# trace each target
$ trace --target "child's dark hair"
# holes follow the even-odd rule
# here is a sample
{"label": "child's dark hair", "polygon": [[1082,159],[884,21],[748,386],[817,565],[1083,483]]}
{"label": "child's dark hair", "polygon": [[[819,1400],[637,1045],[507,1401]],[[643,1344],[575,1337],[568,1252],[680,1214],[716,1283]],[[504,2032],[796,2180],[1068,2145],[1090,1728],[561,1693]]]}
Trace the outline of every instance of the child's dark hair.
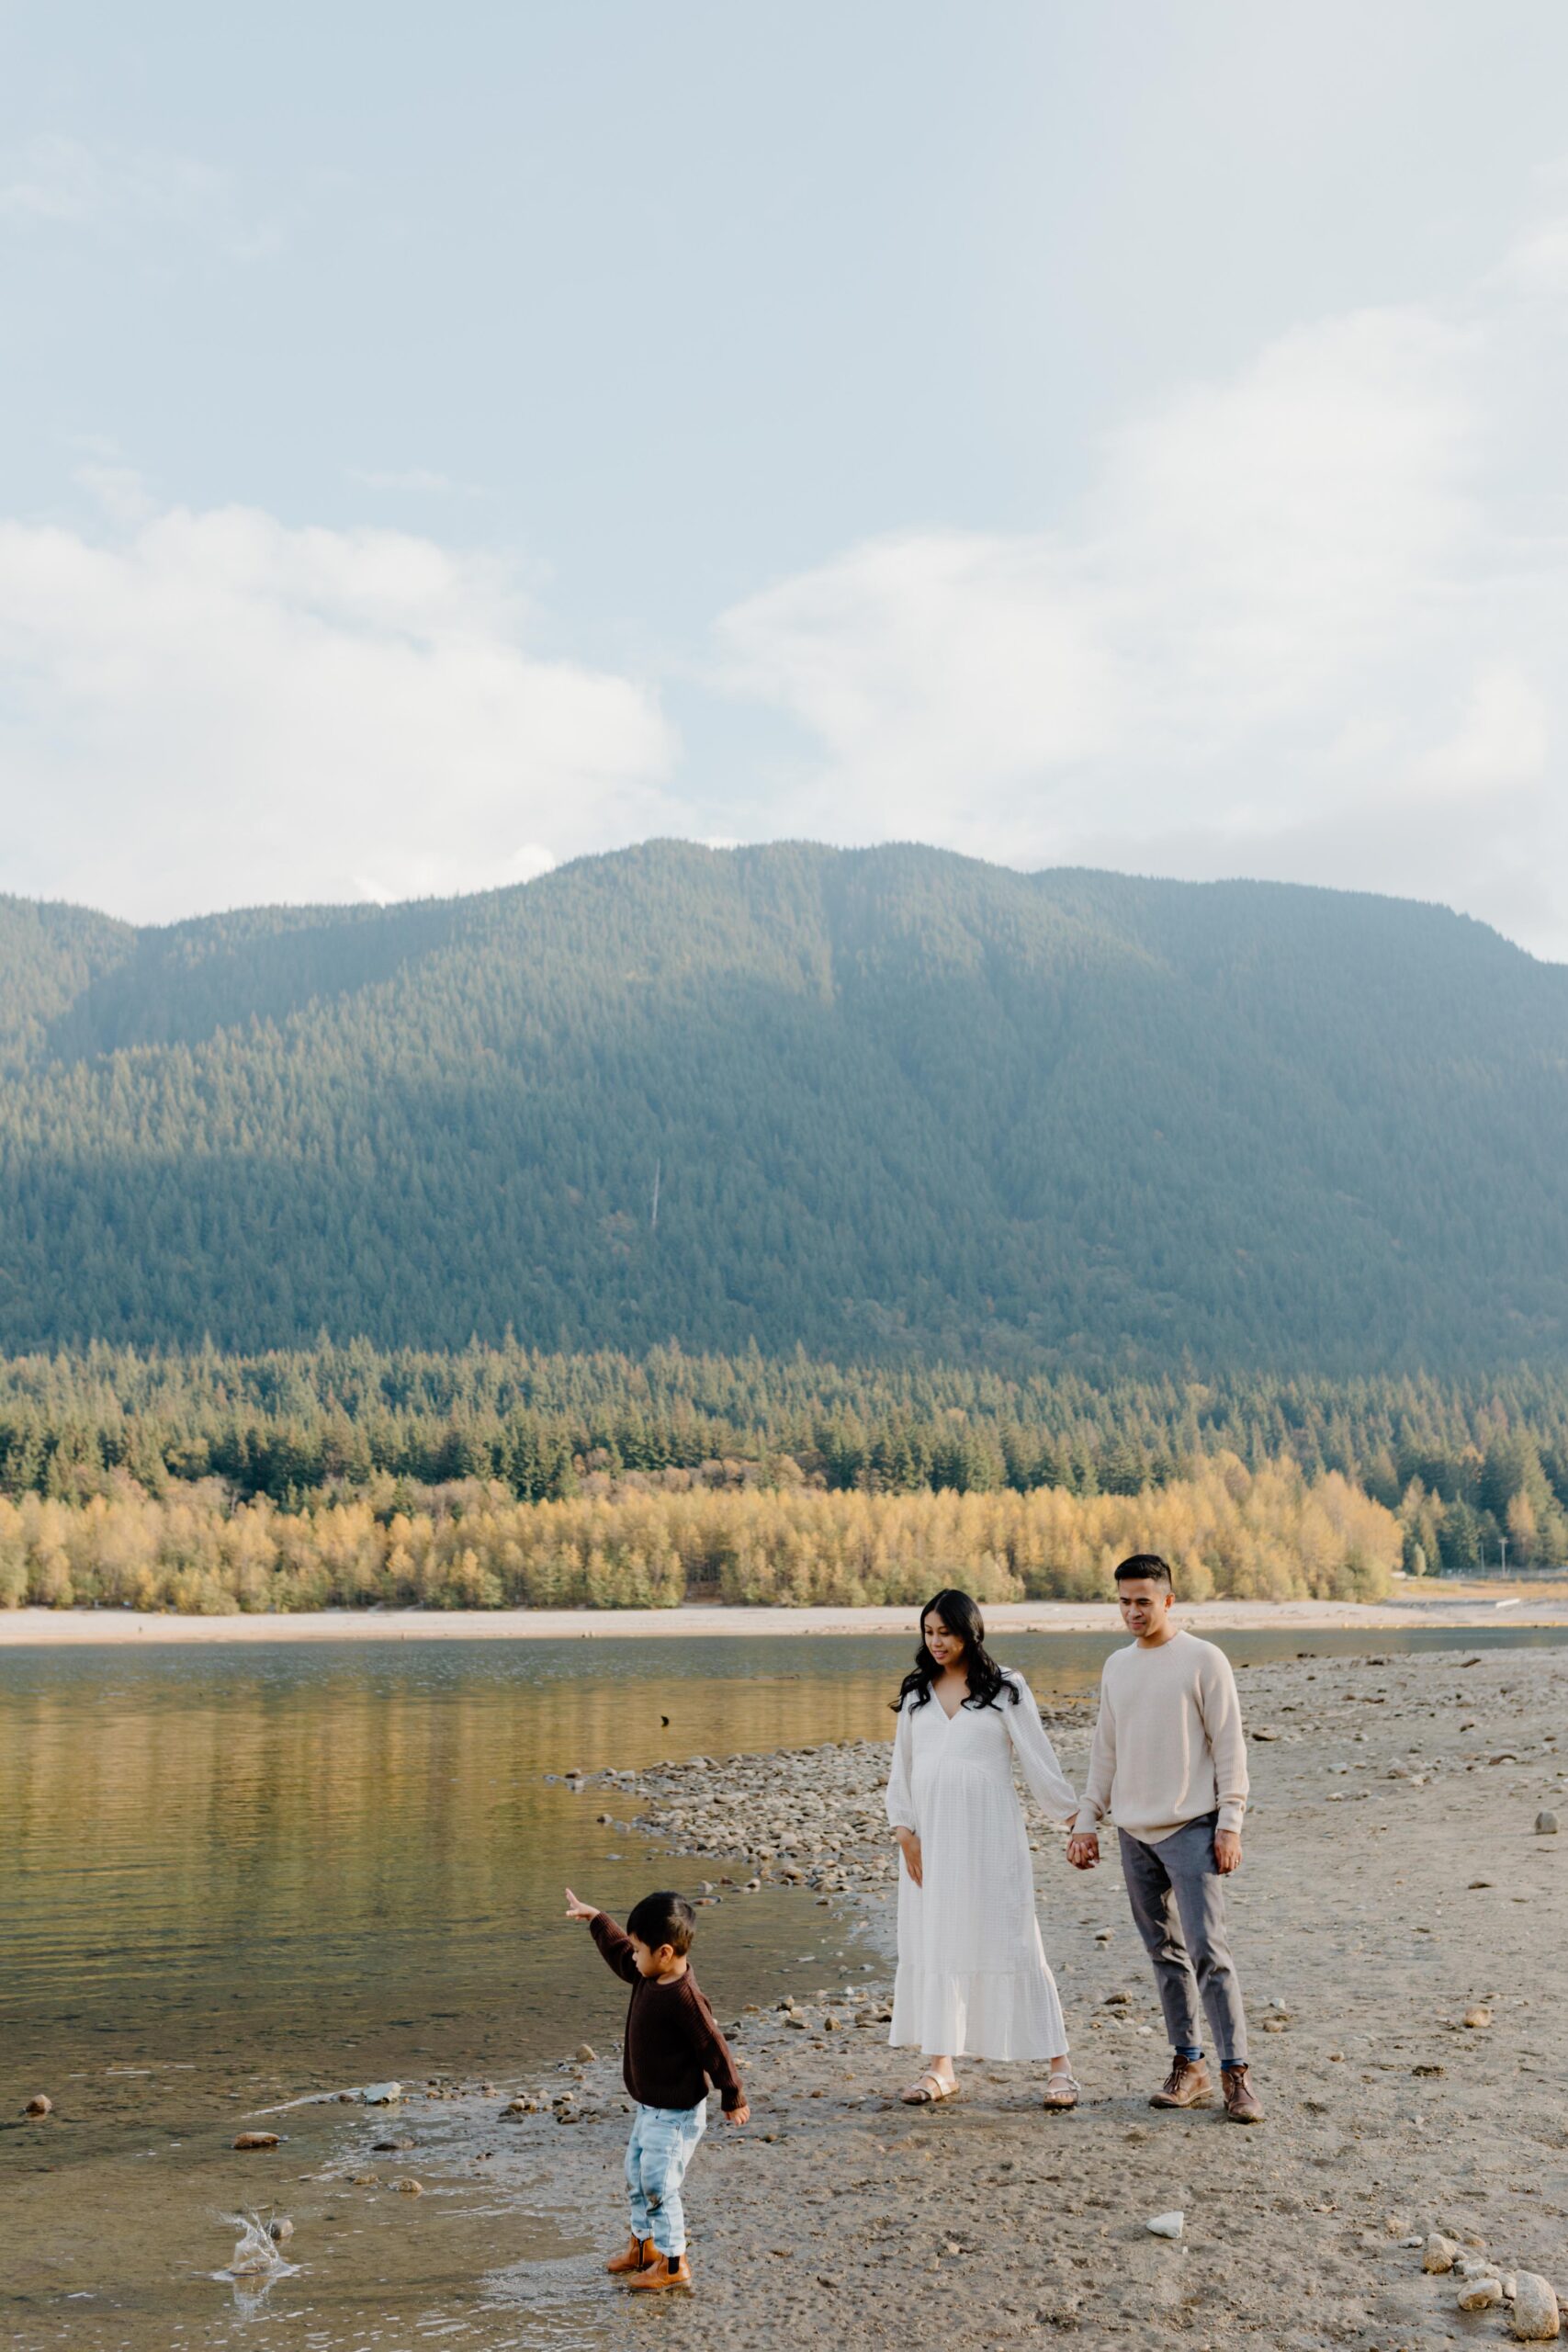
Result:
{"label": "child's dark hair", "polygon": [[690,1903],[675,1891],[660,1891],[649,1894],[637,1902],[626,1918],[626,1933],[646,1944],[651,1951],[668,1944],[679,1957],[689,1951],[695,1931],[694,1912]]}
{"label": "child's dark hair", "polygon": [[1173,1590],[1173,1575],[1168,1564],[1159,1555],[1149,1554],[1137,1554],[1123,1559],[1114,1570],[1114,1579],[1119,1582],[1139,1579],[1145,1579]]}

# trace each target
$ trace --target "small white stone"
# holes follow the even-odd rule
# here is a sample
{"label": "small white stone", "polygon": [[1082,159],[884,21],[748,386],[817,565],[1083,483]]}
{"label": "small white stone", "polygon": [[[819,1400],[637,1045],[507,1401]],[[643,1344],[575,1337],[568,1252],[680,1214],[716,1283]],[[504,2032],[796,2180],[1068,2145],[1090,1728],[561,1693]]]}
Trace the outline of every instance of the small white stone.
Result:
{"label": "small white stone", "polygon": [[1172,2240],[1180,2238],[1184,2226],[1184,2213],[1179,2210],[1151,2217],[1145,2224],[1148,2233],[1161,2238]]}

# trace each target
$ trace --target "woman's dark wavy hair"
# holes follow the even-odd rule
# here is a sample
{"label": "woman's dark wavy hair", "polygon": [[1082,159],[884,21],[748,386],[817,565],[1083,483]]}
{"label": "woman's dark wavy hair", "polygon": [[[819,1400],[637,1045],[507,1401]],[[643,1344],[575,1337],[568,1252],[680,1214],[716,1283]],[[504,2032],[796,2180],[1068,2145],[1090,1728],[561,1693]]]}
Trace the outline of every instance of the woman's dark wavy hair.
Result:
{"label": "woman's dark wavy hair", "polygon": [[899,1713],[912,1694],[917,1708],[929,1702],[932,1685],[942,1671],[925,1645],[923,1632],[926,1616],[934,1613],[964,1642],[965,1672],[970,1694],[963,1704],[976,1708],[998,1705],[1004,1692],[1011,1703],[1018,1703],[1019,1690],[985,1647],[985,1627],[980,1609],[972,1596],[955,1589],[945,1589],[928,1600],[920,1611],[921,1639],[913,1669],[906,1675],[891,1711]]}

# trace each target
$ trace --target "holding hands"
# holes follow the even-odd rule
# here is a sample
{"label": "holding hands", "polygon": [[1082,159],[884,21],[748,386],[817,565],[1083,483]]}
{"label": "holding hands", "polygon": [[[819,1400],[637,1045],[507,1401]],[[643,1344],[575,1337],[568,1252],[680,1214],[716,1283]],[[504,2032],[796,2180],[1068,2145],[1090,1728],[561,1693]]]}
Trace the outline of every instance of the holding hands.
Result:
{"label": "holding hands", "polygon": [[1069,1836],[1066,1850],[1067,1858],[1072,1866],[1080,1870],[1089,1870],[1096,1867],[1100,1858],[1098,1833],[1094,1831],[1080,1833],[1075,1832]]}

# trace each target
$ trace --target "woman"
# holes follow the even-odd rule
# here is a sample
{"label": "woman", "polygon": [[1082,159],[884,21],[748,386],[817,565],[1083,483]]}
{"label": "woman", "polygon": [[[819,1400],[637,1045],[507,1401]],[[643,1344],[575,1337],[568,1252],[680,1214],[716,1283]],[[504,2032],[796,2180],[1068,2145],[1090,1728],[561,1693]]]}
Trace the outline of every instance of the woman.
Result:
{"label": "woman", "polygon": [[887,1815],[902,1853],[898,1908],[898,1957],[890,2044],[919,2047],[929,2065],[903,2097],[908,2104],[933,2104],[956,2094],[955,2056],[1050,2061],[1044,2106],[1063,2111],[1077,2105],[1062,2010],[1036,1922],[1028,1838],[1011,1767],[1016,1755],[1032,1792],[1053,1821],[1069,1821],[1078,1803],[1057,1761],[1026,1680],[1000,1668],[986,1650],[980,1609],[967,1594],[949,1589],[937,1594],[921,1613],[921,1647],[894,1704],[898,1716],[887,1793]]}

